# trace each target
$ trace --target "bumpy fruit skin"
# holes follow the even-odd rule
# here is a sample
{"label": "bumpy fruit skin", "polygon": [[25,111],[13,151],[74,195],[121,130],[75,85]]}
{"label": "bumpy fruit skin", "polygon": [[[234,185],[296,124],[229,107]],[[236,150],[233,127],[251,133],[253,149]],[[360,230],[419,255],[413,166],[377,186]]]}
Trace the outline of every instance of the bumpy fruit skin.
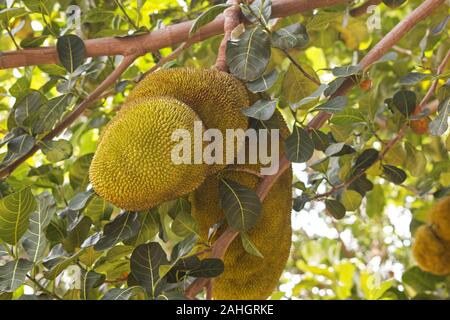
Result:
{"label": "bumpy fruit skin", "polygon": [[[215,299],[230,299],[234,300],[247,299],[254,300],[267,299],[276,287],[289,255],[291,244],[292,169],[288,168],[278,179],[263,202],[260,219],[257,223],[248,233],[252,241],[265,258],[260,258],[246,252],[242,245],[241,239],[237,238],[232,242],[225,255],[224,259],[225,269],[224,273],[214,280],[212,293]],[[219,205],[219,182],[221,177],[233,180],[242,185],[255,190],[261,179],[252,174],[238,169],[247,169],[258,172],[262,165],[256,164],[236,165],[237,171],[223,171],[217,176],[209,176],[205,181],[190,197],[192,208],[192,216],[196,219],[202,241],[207,241],[209,228],[218,222],[225,221],[225,216]],[[284,124],[280,130],[283,137],[289,132]],[[226,226],[224,224],[218,231],[217,237],[222,233]],[[277,114],[275,119],[281,121],[281,116]],[[283,152],[283,144],[280,143],[280,152]]]}
{"label": "bumpy fruit skin", "polygon": [[[138,85],[130,92],[127,101],[132,101],[141,97],[164,96],[169,96],[183,102],[191,107],[198,115],[207,129],[219,129],[225,138],[226,129],[247,129],[248,124],[248,120],[246,116],[242,114],[241,109],[250,106],[249,96],[243,83],[229,74],[215,69],[173,68],[171,69],[164,69],[150,74],[140,81]],[[216,164],[209,167],[213,174],[226,166]],[[224,150],[226,150],[224,141]]]}
{"label": "bumpy fruit skin", "polygon": [[[96,193],[106,200],[125,210],[137,211],[147,209],[155,206],[162,202],[179,197],[193,191],[204,181],[208,171],[207,165],[174,164],[171,158],[171,151],[178,142],[172,141],[171,137],[174,130],[179,129],[187,129],[193,138],[194,121],[199,121],[197,114],[187,105],[175,99],[167,97],[157,97],[127,102],[125,109],[120,111],[110,122],[102,134],[101,140],[93,158],[89,173],[90,180]],[[193,141],[191,141],[191,154],[193,154]]]}
{"label": "bumpy fruit skin", "polygon": [[[262,204],[262,210],[260,219],[257,223],[248,233],[252,241],[265,258],[260,258],[246,252],[242,245],[241,241],[238,237],[232,242],[224,257],[225,272],[213,281],[213,297],[220,300],[225,299],[239,300],[244,299],[258,300],[267,298],[272,293],[278,282],[288,258],[291,245],[291,194],[292,172],[289,168],[277,181]],[[224,219],[224,214],[219,205],[219,196],[218,192],[219,182],[218,177],[210,176],[200,188],[196,190],[191,198],[192,204],[192,215],[197,220],[200,234],[203,240],[207,239],[208,231],[212,225]],[[261,179],[249,173],[232,171],[221,174],[221,176],[235,181],[254,190]]]}
{"label": "bumpy fruit skin", "polygon": [[450,196],[447,196],[439,201],[439,202],[432,207],[428,214],[429,223],[433,225],[433,229],[435,231],[439,238],[450,242]]}
{"label": "bumpy fruit skin", "polygon": [[416,230],[415,237],[415,241],[412,249],[413,255],[419,266],[422,270],[438,275],[446,275],[450,273],[450,243],[438,238],[432,228],[427,225],[422,225]]}

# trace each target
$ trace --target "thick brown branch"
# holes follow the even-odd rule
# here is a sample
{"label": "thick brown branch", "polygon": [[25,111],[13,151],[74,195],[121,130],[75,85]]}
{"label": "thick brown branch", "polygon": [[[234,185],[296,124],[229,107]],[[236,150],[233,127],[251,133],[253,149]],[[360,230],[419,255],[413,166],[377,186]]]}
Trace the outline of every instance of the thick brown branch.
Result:
{"label": "thick brown branch", "polygon": [[[116,69],[87,97],[63,120],[49,133],[40,141],[50,140],[60,134],[74,122],[87,108],[101,96],[103,92],[117,80],[121,75],[134,61],[138,57],[135,55],[123,57],[125,58]],[[0,170],[0,178],[3,178],[7,176],[26,160],[39,150],[39,145],[37,142],[31,150],[6,167]]]}
{"label": "thick brown branch", "polygon": [[[154,52],[162,48],[178,45],[190,39],[189,34],[193,21],[187,21],[160,29],[147,34],[133,37],[121,38],[110,37],[87,40],[85,42],[87,56],[92,57],[118,55],[144,54],[148,52]],[[55,46],[46,47],[5,52],[0,52],[0,69],[42,64],[51,64],[58,63],[58,56]],[[333,6],[351,2],[349,0],[274,0],[272,8],[272,17],[284,17],[298,13],[318,8]],[[203,27],[191,38],[193,42],[199,42],[210,37],[217,35],[222,34],[224,30],[224,15],[222,14],[213,21]]]}
{"label": "thick brown branch", "polygon": [[[403,20],[394,27],[381,41],[377,43],[361,61],[359,64],[364,69],[366,69],[379,59],[419,22],[428,16],[446,0],[427,0],[413,11]],[[312,119],[308,126],[311,128],[319,128],[331,117],[331,113],[320,112]],[[349,77],[331,97],[346,95],[347,93],[356,83]]]}
{"label": "thick brown branch", "polygon": [[227,44],[231,37],[232,31],[239,25],[240,21],[240,9],[239,5],[241,0],[232,0],[231,2],[232,6],[224,11],[224,36],[222,40],[219,48],[215,66],[219,70],[224,71],[228,71],[228,67],[226,61],[226,52]]}

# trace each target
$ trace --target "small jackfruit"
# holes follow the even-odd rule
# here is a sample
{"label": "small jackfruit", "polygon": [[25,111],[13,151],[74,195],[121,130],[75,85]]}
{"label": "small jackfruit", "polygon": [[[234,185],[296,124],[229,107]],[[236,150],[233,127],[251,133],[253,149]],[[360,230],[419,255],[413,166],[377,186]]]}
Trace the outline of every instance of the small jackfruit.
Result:
{"label": "small jackfruit", "polygon": [[[291,228],[292,184],[292,169],[288,168],[278,179],[263,202],[260,219],[248,233],[251,240],[264,257],[262,258],[252,255],[245,250],[239,238],[235,239],[231,244],[225,254],[224,261],[225,269],[223,274],[213,280],[212,294],[215,299],[249,299],[253,300],[266,299],[274,290],[282,273],[290,252],[292,232]],[[209,229],[216,223],[225,221],[225,216],[219,205],[219,186],[220,178],[227,178],[251,189],[255,190],[262,179],[251,173],[245,172],[247,169],[258,172],[261,166],[260,164],[234,166],[235,171],[222,171],[216,176],[209,176],[199,188],[191,194],[192,216],[196,219],[201,240],[207,241]],[[287,134],[288,130],[282,120],[281,116],[275,115],[275,121],[281,121],[281,135]],[[218,237],[226,226],[222,226],[214,237]],[[282,153],[282,144],[279,145]]]}
{"label": "small jackfruit", "polygon": [[[248,123],[247,117],[243,115],[241,109],[248,107],[250,103],[249,93],[243,83],[229,74],[215,69],[172,68],[170,69],[164,69],[150,74],[140,81],[134,89],[129,94],[127,101],[155,96],[169,96],[183,102],[192,108],[197,114],[202,121],[206,129],[219,129],[223,136],[226,137],[226,129],[247,129]],[[215,164],[210,166],[210,172],[213,173],[222,169],[227,165],[221,164]],[[241,147],[235,145],[236,154]],[[224,151],[226,146],[224,140],[223,149]],[[129,104],[123,108],[129,108]]]}
{"label": "small jackfruit", "polygon": [[[174,164],[171,158],[171,152],[177,142],[172,140],[172,134],[177,129],[186,129],[193,135],[194,121],[200,121],[198,115],[187,105],[182,102],[170,97],[152,97],[154,98],[136,99],[126,102],[126,108],[122,110],[113,118],[105,129],[91,164],[89,174],[90,180],[96,193],[106,200],[125,210],[137,211],[147,209],[155,206],[162,202],[176,198],[191,192],[201,184],[207,175],[208,169],[207,164]],[[192,154],[194,142],[191,140]]]}
{"label": "small jackfruit", "polygon": [[440,238],[446,241],[450,241],[450,196],[447,196],[439,201],[439,202],[432,207],[428,214],[428,218],[429,222],[433,225],[433,229]]}
{"label": "small jackfruit", "polygon": [[445,275],[450,274],[450,243],[438,238],[431,227],[427,225],[422,225],[416,230],[414,243],[412,249],[413,255],[420,268],[436,275]]}

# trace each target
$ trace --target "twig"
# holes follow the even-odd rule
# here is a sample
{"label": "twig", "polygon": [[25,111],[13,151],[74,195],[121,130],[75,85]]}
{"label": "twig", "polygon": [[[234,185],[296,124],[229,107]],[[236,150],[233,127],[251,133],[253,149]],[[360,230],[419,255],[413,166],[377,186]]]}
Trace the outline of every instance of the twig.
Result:
{"label": "twig", "polygon": [[137,57],[137,55],[130,56],[126,56],[120,64],[100,85],[77,106],[74,110],[51,131],[43,138],[39,141],[37,141],[30,151],[23,155],[13,162],[4,168],[0,170],[0,178],[4,178],[10,174],[20,165],[40,149],[40,142],[50,140],[55,137],[66,129],[94,102],[99,98],[104,91],[118,79],[121,75],[134,61]]}
{"label": "twig", "polygon": [[35,284],[41,291],[58,300],[64,300],[56,294],[50,291],[40,284],[38,280],[31,276],[27,274],[27,278]]}
{"label": "twig", "polygon": [[239,25],[240,21],[240,9],[239,5],[241,0],[231,0],[231,7],[227,8],[224,12],[224,36],[219,47],[215,67],[219,70],[227,72],[228,68],[226,61],[226,52],[227,44],[231,37],[232,31]]}

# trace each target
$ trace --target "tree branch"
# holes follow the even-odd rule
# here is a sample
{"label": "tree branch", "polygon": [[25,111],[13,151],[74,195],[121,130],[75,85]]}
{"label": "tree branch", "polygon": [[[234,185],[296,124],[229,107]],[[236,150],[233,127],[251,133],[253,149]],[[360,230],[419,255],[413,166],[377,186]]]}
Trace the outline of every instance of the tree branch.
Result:
{"label": "tree branch", "polygon": [[226,61],[226,52],[227,44],[231,37],[232,31],[239,25],[240,21],[240,9],[239,5],[241,1],[239,0],[231,0],[231,7],[227,8],[224,13],[224,36],[222,40],[218,51],[218,55],[216,61],[215,67],[219,70],[227,72],[228,68]]}
{"label": "tree branch", "polygon": [[[214,21],[204,26],[194,35],[190,39],[189,32],[194,20],[172,25],[159,30],[153,31],[147,34],[122,38],[108,37],[95,39],[85,40],[86,52],[87,57],[92,57],[118,55],[128,56],[134,54],[144,54],[148,52],[154,52],[159,49],[178,45],[191,39],[193,43],[201,41],[224,32],[224,22],[225,18],[223,14],[217,17]],[[54,64],[59,62],[55,45],[48,47],[35,48],[4,52],[0,52],[0,69],[43,64]],[[272,18],[283,17],[314,9],[333,6],[351,2],[351,0],[274,0],[272,7]]]}

